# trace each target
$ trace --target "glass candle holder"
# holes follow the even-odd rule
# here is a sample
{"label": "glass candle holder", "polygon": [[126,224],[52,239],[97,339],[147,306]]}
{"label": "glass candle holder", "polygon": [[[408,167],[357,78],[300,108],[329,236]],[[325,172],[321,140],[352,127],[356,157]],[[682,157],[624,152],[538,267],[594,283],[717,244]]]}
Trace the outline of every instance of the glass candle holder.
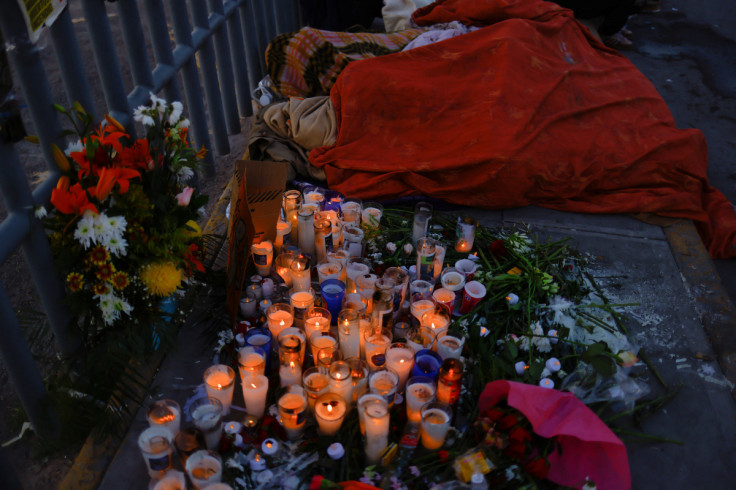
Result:
{"label": "glass candle holder", "polygon": [[448,329],[450,322],[450,316],[445,309],[434,307],[430,310],[425,312],[421,318],[421,327],[428,328],[435,333],[435,338]]}
{"label": "glass candle holder", "polygon": [[174,440],[176,451],[179,455],[181,466],[185,467],[188,457],[195,452],[201,449],[205,449],[206,445],[202,431],[195,427],[186,427],[181,429]]}
{"label": "glass candle holder", "polygon": [[448,404],[436,401],[428,403],[421,408],[421,443],[426,449],[433,450],[440,449],[444,444],[447,433],[449,430],[452,417],[452,409]]}
{"label": "glass candle holder", "polygon": [[393,406],[398,387],[399,379],[398,373],[391,368],[383,367],[372,372],[369,376],[368,386],[371,393],[374,393],[382,396],[387,403],[389,407]]}
{"label": "glass candle holder", "polygon": [[427,403],[434,400],[436,389],[434,381],[430,378],[422,376],[412,376],[407,381],[405,392],[407,415],[408,420],[417,423],[421,423],[421,408]]}
{"label": "glass candle holder", "polygon": [[310,289],[311,285],[311,274],[310,259],[305,255],[299,254],[301,255],[294,256],[290,265],[290,269],[293,289],[299,291],[306,291]]}
{"label": "glass candle holder", "polygon": [[281,353],[281,348],[283,345],[285,351],[290,351],[298,345],[297,356],[299,363],[303,364],[305,361],[305,356],[307,343],[307,338],[304,331],[295,327],[290,327],[281,331],[278,337],[280,355]]}
{"label": "glass candle holder", "polygon": [[362,217],[362,221],[365,226],[370,229],[375,229],[379,227],[382,215],[384,210],[383,206],[379,203],[375,202],[367,202],[363,204]]}
{"label": "glass candle holder", "polygon": [[352,400],[352,371],[350,365],[344,361],[334,361],[329,368],[329,391],[337,394],[341,396],[343,400]]}
{"label": "glass candle holder", "polygon": [[146,412],[146,418],[150,427],[163,427],[170,431],[172,441],[176,436],[180,430],[181,422],[181,409],[179,405],[176,401],[168,399],[154,401]]}
{"label": "glass candle holder", "polygon": [[[307,399],[301,392],[304,390],[296,390],[285,393],[281,396],[277,403],[281,423],[285,430],[287,437],[291,442],[299,439],[303,433],[306,422],[306,418],[308,407]],[[302,386],[300,382],[298,386]]]}
{"label": "glass candle holder", "polygon": [[333,352],[338,350],[339,346],[337,334],[332,332],[328,329],[316,330],[310,335],[309,342],[313,360],[315,365],[318,365],[319,355],[319,351],[328,351]]}
{"label": "glass candle holder", "polygon": [[247,378],[242,384],[242,388],[245,405],[246,410],[248,414],[257,419],[262,418],[264,414],[266,405],[266,400],[269,383],[269,378],[263,375],[255,375]]}
{"label": "glass candle holder", "polygon": [[413,229],[412,236],[414,245],[423,237],[427,236],[429,225],[432,215],[432,207],[430,203],[422,202],[415,205],[413,224]]}
{"label": "glass candle holder", "polygon": [[381,457],[388,445],[388,438],[390,427],[390,408],[386,401],[381,399],[366,399],[361,408],[363,415],[364,425],[365,443],[364,448],[366,465],[374,465],[379,463]]}
{"label": "glass candle holder", "polygon": [[149,427],[142,432],[138,438],[138,446],[146,465],[149,476],[153,479],[161,479],[167,471],[172,468],[172,438],[170,430],[164,427]]}
{"label": "glass candle holder", "polygon": [[386,365],[386,349],[390,346],[393,336],[390,328],[373,327],[364,332],[365,344],[365,357],[369,367],[373,371]]}
{"label": "glass candle holder", "polygon": [[321,209],[325,200],[326,190],[321,187],[312,185],[304,186],[303,195],[303,200],[304,204],[310,205],[314,205]]}
{"label": "glass candle holder", "polygon": [[440,278],[441,272],[442,271],[447,249],[441,242],[437,241],[435,244],[434,272],[433,277],[433,283],[437,283]]}
{"label": "glass candle holder", "polygon": [[208,367],[205,371],[203,376],[207,395],[212,398],[217,398],[221,402],[223,409],[223,416],[229,413],[234,391],[235,379],[235,372],[230,366],[219,364]]}
{"label": "glass candle holder", "polygon": [[413,323],[417,326],[420,322],[422,317],[426,312],[434,309],[435,305],[432,298],[433,284],[425,280],[418,279],[411,282],[409,286],[410,296],[410,310],[413,317]]}
{"label": "glass candle holder", "polygon": [[304,320],[304,328],[305,336],[307,337],[309,345],[311,346],[311,337],[314,332],[319,331],[329,330],[331,323],[331,313],[325,308],[312,306],[306,310]]}
{"label": "glass candle holder", "polygon": [[251,247],[251,252],[257,272],[261,276],[265,277],[270,275],[273,258],[274,248],[272,242],[267,240],[265,240],[259,243],[254,243]]}
{"label": "glass candle holder", "polygon": [[254,327],[247,330],[244,335],[245,346],[259,347],[266,353],[266,361],[265,372],[269,374],[271,365],[270,363],[272,347],[272,336],[269,329],[262,327]]}
{"label": "glass candle holder", "polygon": [[367,259],[356,257],[352,257],[348,259],[347,272],[347,281],[346,288],[349,293],[357,292],[355,280],[358,276],[369,274],[371,265],[369,260]]}
{"label": "glass candle holder", "polygon": [[327,253],[327,260],[330,261],[339,263],[342,267],[342,270],[338,279],[342,281],[342,282],[346,282],[347,278],[347,264],[350,257],[346,251],[342,249],[338,249]]}
{"label": "glass candle holder", "polygon": [[377,327],[391,328],[393,323],[394,300],[395,292],[395,283],[389,278],[382,277],[376,280],[375,284],[376,290],[373,297],[372,320],[372,324]]}
{"label": "glass candle holder", "polygon": [[316,400],[323,394],[328,392],[329,388],[329,376],[324,370],[314,366],[304,371],[302,381],[302,385],[306,393],[309,410],[313,413]]}
{"label": "glass candle holder", "polygon": [[294,309],[290,304],[284,303],[276,303],[269,306],[265,313],[269,330],[273,338],[278,338],[278,334],[284,329],[292,326],[294,319]]}
{"label": "glass candle holder", "polygon": [[354,283],[355,283],[357,293],[363,298],[366,305],[366,313],[371,314],[373,306],[373,296],[376,290],[377,275],[369,273],[355,277]]}
{"label": "glass candle holder", "polygon": [[447,330],[447,331],[440,333],[437,337],[435,350],[443,360],[450,358],[461,358],[463,347],[465,342],[465,338],[463,334],[456,330]]}
{"label": "glass candle holder", "polygon": [[291,238],[292,242],[297,243],[298,235],[298,211],[301,206],[302,200],[301,192],[297,190],[290,190],[285,192],[284,193],[282,199],[282,210],[284,218],[284,221],[291,224],[292,237]]}
{"label": "glass candle holder", "polygon": [[415,355],[415,361],[411,372],[411,376],[424,376],[432,379],[436,381],[438,377],[440,367],[442,363],[441,357],[435,352],[427,349],[419,350]]}
{"label": "glass candle holder", "polygon": [[396,322],[393,326],[393,339],[396,340],[402,340],[400,339],[406,340],[408,336],[409,332],[412,328],[411,324],[407,322]]}
{"label": "glass candle holder", "polygon": [[462,386],[462,379],[464,367],[464,363],[459,358],[446,358],[441,365],[437,385],[437,392],[436,396],[438,401],[453,405],[459,400]]}
{"label": "glass candle holder", "polygon": [[247,292],[245,297],[240,300],[240,309],[241,315],[245,318],[250,318],[256,315],[258,300],[256,299],[255,294],[251,292]]}
{"label": "glass candle holder", "polygon": [[266,370],[266,363],[268,355],[262,348],[253,346],[244,346],[238,350],[238,364],[241,381],[244,381],[248,376],[265,374]]}
{"label": "glass candle holder", "polygon": [[201,450],[195,452],[188,458],[185,469],[191,481],[196,488],[201,489],[222,481],[222,460],[217,452],[210,450]]}
{"label": "glass candle holder", "polygon": [[477,224],[477,220],[471,216],[459,216],[456,225],[456,238],[455,247],[456,251],[463,253],[469,253],[473,247]]}
{"label": "glass candle holder", "polygon": [[357,258],[362,257],[364,252],[365,234],[362,228],[346,226],[343,230],[343,246],[350,257]]}
{"label": "glass candle holder", "polygon": [[341,203],[342,219],[344,228],[351,227],[359,227],[360,225],[362,214],[362,202],[360,199],[352,198],[347,198]]}
{"label": "glass candle holder", "polygon": [[416,278],[418,279],[431,281],[434,277],[434,260],[436,253],[436,242],[433,238],[423,237],[418,240],[416,246],[417,259],[416,268]]}
{"label": "glass candle holder", "polygon": [[466,283],[473,280],[476,269],[477,270],[478,266],[476,262],[472,260],[468,259],[461,259],[455,262],[455,269],[460,273],[464,274]]}
{"label": "glass candle holder", "polygon": [[320,284],[329,279],[340,280],[343,274],[343,267],[341,263],[333,261],[328,260],[324,260],[317,265],[318,279]]}
{"label": "glass candle holder", "polygon": [[373,403],[377,401],[387,406],[385,401],[382,396],[373,393],[367,392],[358,398],[356,407],[358,414],[360,431],[364,437],[366,433],[365,428],[365,408],[368,404]]}
{"label": "glass candle holder", "polygon": [[433,291],[432,298],[437,306],[445,310],[448,314],[452,314],[453,309],[456,296],[454,292],[446,288],[442,287]]}
{"label": "glass candle holder", "polygon": [[407,343],[409,347],[413,349],[415,353],[424,349],[431,350],[433,349],[436,338],[434,331],[428,328],[426,328],[419,326],[421,327],[412,328],[407,335]]}
{"label": "glass candle holder", "polygon": [[308,309],[314,306],[315,296],[314,290],[310,287],[308,290],[302,291],[291,289],[289,292],[290,303],[293,308],[294,316],[294,325],[300,328],[304,328],[305,316]]}
{"label": "glass candle holder", "polygon": [[287,251],[283,251],[275,258],[275,269],[277,274],[284,282],[288,288],[292,288],[292,283],[291,264],[296,256],[291,252]]}
{"label": "glass candle holder", "polygon": [[460,308],[460,314],[462,315],[469,312],[479,304],[486,294],[486,289],[484,285],[477,281],[470,281],[465,284],[463,291],[462,302]]}
{"label": "glass candle holder", "polygon": [[367,301],[358,293],[346,293],[342,301],[342,309],[351,309],[357,311],[361,315],[366,313],[367,307]]}
{"label": "glass candle holder", "polygon": [[316,252],[315,247],[314,216],[315,207],[304,204],[297,213],[298,219],[298,245],[303,254],[307,254],[314,257]]}
{"label": "glass candle holder", "polygon": [[315,419],[317,420],[320,434],[327,436],[334,436],[340,428],[347,412],[347,406],[344,398],[337,393],[329,392],[320,396],[315,402],[314,411]]}
{"label": "glass candle holder", "polygon": [[273,244],[274,248],[274,253],[277,257],[280,254],[285,244],[287,245],[291,243],[291,237],[292,223],[285,221],[278,221],[276,228],[276,237]]}
{"label": "glass candle holder", "polygon": [[397,267],[390,267],[385,270],[383,278],[391,280],[394,284],[394,311],[399,311],[401,304],[406,300],[409,289],[410,278],[408,273],[401,268]]}
{"label": "glass candle holder", "polygon": [[327,348],[322,348],[317,351],[317,358],[315,364],[322,369],[328,372],[331,365],[335,362],[344,360],[342,353],[338,348],[331,347]]}
{"label": "glass candle holder", "polygon": [[361,359],[353,358],[345,360],[349,365],[351,370],[352,390],[352,405],[356,405],[359,398],[368,391],[368,378],[370,371],[367,362]]}
{"label": "glass candle holder", "polygon": [[327,258],[327,252],[333,251],[333,243],[332,222],[328,219],[315,219],[314,221],[313,230],[315,242],[314,247],[316,255],[316,260],[319,262],[324,262]]}
{"label": "glass candle holder", "polygon": [[388,348],[385,353],[386,363],[387,367],[394,370],[399,375],[399,380],[397,390],[399,393],[403,393],[405,388],[406,383],[409,377],[414,364],[414,358],[415,354],[413,349],[405,342],[393,342]]}
{"label": "glass candle holder", "polygon": [[341,305],[342,299],[345,293],[345,285],[343,282],[333,279],[329,279],[320,284],[320,293],[323,300],[331,314],[334,324],[337,324],[338,315],[341,309]]}
{"label": "glass candle holder", "polygon": [[360,334],[359,311],[352,309],[342,309],[338,314],[337,331],[338,329],[339,346],[344,358],[360,358]]}
{"label": "glass candle holder", "polygon": [[300,338],[295,335],[285,335],[279,337],[279,374],[281,387],[285,387],[301,383],[302,373],[302,361],[300,358],[300,354],[303,343]]}
{"label": "glass candle holder", "polygon": [[342,214],[341,207],[345,200],[345,195],[335,190],[327,189],[325,192],[325,198],[323,208],[326,211],[335,211]]}
{"label": "glass candle holder", "polygon": [[213,450],[218,448],[222,432],[222,425],[223,409],[222,404],[219,399],[210,397],[203,397],[194,400],[190,406],[190,416],[193,421],[195,426],[201,431],[204,438],[206,447]]}

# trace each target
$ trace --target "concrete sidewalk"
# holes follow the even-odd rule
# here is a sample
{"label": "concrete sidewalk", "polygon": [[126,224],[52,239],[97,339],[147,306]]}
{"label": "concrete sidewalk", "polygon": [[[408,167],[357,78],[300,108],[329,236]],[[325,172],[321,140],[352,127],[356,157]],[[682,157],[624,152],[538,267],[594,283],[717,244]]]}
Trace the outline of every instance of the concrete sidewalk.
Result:
{"label": "concrete sidewalk", "polygon": [[[669,403],[642,423],[641,432],[678,441],[683,445],[634,439],[627,441],[634,489],[719,488],[732,477],[736,459],[736,405],[732,394],[735,380],[724,376],[716,351],[711,347],[704,323],[717,319],[724,325],[734,318],[734,309],[721,286],[712,270],[688,270],[688,261],[712,265],[691,225],[677,222],[668,230],[623,216],[572,214],[532,207],[498,212],[471,210],[486,227],[527,223],[539,235],[554,238],[571,237],[575,247],[595,258],[592,273],[616,303],[640,303],[627,311],[631,319],[628,327],[634,342],[641,347],[668,387],[680,387],[679,392]],[[153,384],[152,394],[174,399],[183,406],[201,380],[202,373],[212,360],[211,346],[203,346],[200,334],[187,325],[180,333],[177,349],[164,360]],[[137,437],[147,425],[143,411],[139,411],[114,459],[102,478],[100,489],[141,489],[149,482],[145,467],[136,444]],[[666,389],[651,370],[644,376],[654,396]],[[723,359],[726,370],[732,360]],[[726,336],[731,332],[715,332]]]}

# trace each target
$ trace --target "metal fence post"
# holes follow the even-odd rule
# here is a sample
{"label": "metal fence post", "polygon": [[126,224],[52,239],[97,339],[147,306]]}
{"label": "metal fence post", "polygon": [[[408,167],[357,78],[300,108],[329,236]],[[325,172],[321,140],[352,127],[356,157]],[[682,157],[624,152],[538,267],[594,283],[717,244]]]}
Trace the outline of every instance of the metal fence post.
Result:
{"label": "metal fence post", "polygon": [[[220,87],[227,128],[229,134],[236,134],[240,132],[240,123],[233,72],[233,67],[228,38],[228,27],[224,20],[224,12],[221,0],[208,0],[210,15],[209,27],[212,31],[212,35],[214,43],[217,75],[220,83]],[[221,21],[218,27],[213,27],[213,20]],[[219,20],[215,18],[219,16]]]}

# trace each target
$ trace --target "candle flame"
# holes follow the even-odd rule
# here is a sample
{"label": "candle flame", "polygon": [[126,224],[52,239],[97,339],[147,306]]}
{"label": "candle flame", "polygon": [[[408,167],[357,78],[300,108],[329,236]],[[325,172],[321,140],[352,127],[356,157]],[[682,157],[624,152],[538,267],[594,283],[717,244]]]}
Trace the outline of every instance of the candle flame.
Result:
{"label": "candle flame", "polygon": [[558,362],[557,360],[554,364],[555,366],[559,366],[560,364],[559,360]]}
{"label": "candle flame", "polygon": [[266,443],[266,447],[271,448],[273,445],[274,444],[270,441],[267,441]]}
{"label": "candle flame", "polygon": [[336,373],[336,378],[339,379],[341,378],[341,373]]}
{"label": "candle flame", "polygon": [[320,326],[318,319],[315,323],[316,328],[319,328]]}
{"label": "candle flame", "polygon": [[329,404],[328,403],[327,408],[328,413],[331,413],[333,410],[333,408],[331,404]]}
{"label": "candle flame", "polygon": [[525,365],[524,368],[524,370],[526,370],[530,368],[530,367],[529,365]]}
{"label": "candle flame", "polygon": [[405,361],[405,359],[400,359],[399,362],[401,364],[403,364]]}
{"label": "candle flame", "polygon": [[255,459],[258,463],[260,460],[260,455],[258,454],[256,454]]}
{"label": "candle flame", "polygon": [[436,328],[434,323],[432,321],[431,328],[434,329]]}
{"label": "candle flame", "polygon": [[251,387],[255,389],[256,388],[257,388],[256,384],[252,383],[251,382]]}
{"label": "candle flame", "polygon": [[294,369],[295,367],[295,363],[292,361],[290,361],[290,368]]}
{"label": "candle flame", "polygon": [[281,320],[280,322],[280,326],[284,326],[285,324],[284,320]]}
{"label": "candle flame", "polygon": [[222,389],[222,385],[218,383],[217,385],[217,389],[220,390]]}

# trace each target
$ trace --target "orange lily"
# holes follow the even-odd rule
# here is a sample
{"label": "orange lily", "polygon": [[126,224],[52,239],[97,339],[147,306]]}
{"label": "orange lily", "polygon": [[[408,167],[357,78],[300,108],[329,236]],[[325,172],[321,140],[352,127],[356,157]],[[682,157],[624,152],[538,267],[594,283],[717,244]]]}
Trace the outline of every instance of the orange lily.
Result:
{"label": "orange lily", "polygon": [[130,167],[137,167],[143,169],[148,169],[149,164],[153,162],[153,160],[150,154],[149,143],[148,139],[138,139],[131,147],[124,148],[120,151],[121,161],[121,166]]}
{"label": "orange lily", "polygon": [[82,215],[86,210],[90,210],[97,214],[97,207],[89,201],[87,194],[78,182],[69,188],[67,176],[60,178],[56,188],[52,191],[51,202],[61,213]]}
{"label": "orange lily", "polygon": [[112,190],[116,182],[116,177],[115,173],[112,169],[105,167],[100,171],[98,183],[94,188],[90,189],[90,193],[100,202],[104,201],[108,196]]}
{"label": "orange lily", "polygon": [[71,169],[70,164],[65,154],[56,144],[52,143],[51,146],[52,153],[55,161],[59,167],[62,172],[67,172]]}

